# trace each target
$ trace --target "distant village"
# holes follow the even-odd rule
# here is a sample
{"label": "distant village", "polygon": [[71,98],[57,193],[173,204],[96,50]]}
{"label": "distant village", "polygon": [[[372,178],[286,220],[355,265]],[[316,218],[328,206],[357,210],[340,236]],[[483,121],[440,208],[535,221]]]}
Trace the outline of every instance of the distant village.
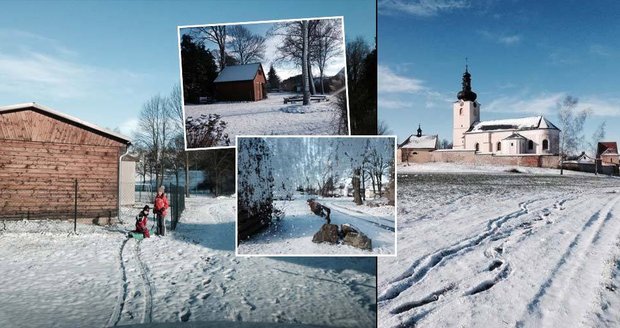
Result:
{"label": "distant village", "polygon": [[472,90],[471,75],[466,67],[462,80],[462,89],[457,95],[457,99],[453,104],[453,139],[451,145],[445,141],[440,145],[439,136],[435,134],[424,134],[420,123],[416,132],[398,145],[397,156],[398,164],[407,165],[413,163],[446,162],[479,165],[511,165],[533,167],[556,168],[611,175],[619,175],[620,155],[615,141],[598,141],[595,154],[589,155],[584,151],[577,155],[570,154],[562,156],[560,136],[562,132],[557,126],[544,116],[537,116],[509,119],[482,121],[480,116],[481,106],[477,101],[477,94]]}

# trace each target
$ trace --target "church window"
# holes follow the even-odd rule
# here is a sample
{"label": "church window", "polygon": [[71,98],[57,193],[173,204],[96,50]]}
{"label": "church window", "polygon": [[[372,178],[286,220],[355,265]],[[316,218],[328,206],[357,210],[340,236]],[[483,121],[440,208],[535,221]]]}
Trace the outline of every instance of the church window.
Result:
{"label": "church window", "polygon": [[475,146],[475,151],[479,151],[479,143],[476,143]]}
{"label": "church window", "polygon": [[534,148],[534,144],[532,140],[529,140],[528,143],[528,150],[533,150]]}
{"label": "church window", "polygon": [[459,115],[462,115],[463,112],[463,108],[460,108],[459,111]]}
{"label": "church window", "polygon": [[497,145],[497,151],[501,151],[501,142],[498,142]]}
{"label": "church window", "polygon": [[542,143],[542,146],[543,150],[548,150],[549,146],[548,144],[548,140],[546,139],[544,139]]}

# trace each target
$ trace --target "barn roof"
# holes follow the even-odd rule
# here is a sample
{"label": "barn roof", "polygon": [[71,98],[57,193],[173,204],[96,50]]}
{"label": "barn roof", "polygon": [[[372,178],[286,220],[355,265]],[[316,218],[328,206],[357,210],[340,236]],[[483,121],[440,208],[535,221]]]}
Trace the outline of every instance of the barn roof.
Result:
{"label": "barn roof", "polygon": [[557,127],[543,116],[536,116],[532,117],[528,117],[515,119],[496,120],[477,122],[466,132],[482,132],[489,131],[512,130],[522,130],[545,129],[554,129],[559,130]]}
{"label": "barn roof", "polygon": [[427,135],[418,137],[417,135],[412,135],[404,141],[398,148],[413,149],[436,149],[438,142],[438,135]]}
{"label": "barn roof", "polygon": [[597,154],[598,156],[603,155],[617,155],[618,153],[617,143],[615,142],[599,142],[598,145],[597,150]]}
{"label": "barn roof", "polygon": [[32,102],[24,103],[5,106],[0,106],[0,113],[20,111],[23,110],[33,110],[60,120],[66,121],[79,127],[99,133],[126,144],[131,144],[131,139],[119,133],[117,133],[71,116],[57,111],[45,106]]}
{"label": "barn roof", "polygon": [[218,76],[214,81],[215,83],[220,82],[246,81],[254,79],[259,69],[263,71],[261,63],[250,63],[252,64],[239,65],[227,66],[220,72]]}

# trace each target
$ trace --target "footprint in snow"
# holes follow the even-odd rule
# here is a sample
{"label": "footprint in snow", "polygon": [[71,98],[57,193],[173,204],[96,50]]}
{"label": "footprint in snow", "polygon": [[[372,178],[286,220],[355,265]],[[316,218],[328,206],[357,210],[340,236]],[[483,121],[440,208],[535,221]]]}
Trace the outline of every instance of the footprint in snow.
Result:
{"label": "footprint in snow", "polygon": [[187,322],[189,319],[191,315],[191,312],[189,308],[185,307],[184,307],[179,314],[179,319],[183,322]]}

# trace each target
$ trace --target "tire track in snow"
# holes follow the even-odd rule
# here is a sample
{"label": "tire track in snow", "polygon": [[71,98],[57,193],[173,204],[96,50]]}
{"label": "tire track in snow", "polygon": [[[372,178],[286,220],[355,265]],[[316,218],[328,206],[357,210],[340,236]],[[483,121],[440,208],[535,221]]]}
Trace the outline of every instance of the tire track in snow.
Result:
{"label": "tire track in snow", "polygon": [[[538,291],[527,306],[526,312],[516,324],[517,327],[525,327],[527,321],[544,321],[541,305],[547,295],[549,295],[549,290],[556,286],[560,286],[560,299],[564,299],[568,282],[572,279],[579,268],[584,265],[584,260],[595,243],[599,240],[601,232],[612,217],[611,211],[614,206],[620,201],[620,197],[616,197],[604,205],[604,207],[595,212],[582,227],[578,234],[572,240],[568,247],[554,267],[547,279],[540,287]],[[580,257],[579,262],[565,270],[563,266],[570,265],[569,260],[575,256]],[[589,240],[585,240],[585,245],[581,247],[583,238],[587,238],[587,231],[594,229],[590,236]],[[540,322],[536,322],[534,326],[540,326]],[[598,226],[593,226],[598,222]]]}
{"label": "tire track in snow", "polygon": [[148,271],[145,265],[140,256],[140,242],[136,242],[136,246],[134,247],[134,251],[140,271],[140,275],[143,281],[145,300],[142,323],[152,323],[152,312],[153,306],[152,299],[153,289],[149,278],[148,277]]}
{"label": "tire track in snow", "polygon": [[458,254],[470,251],[485,241],[493,238],[497,233],[504,223],[512,219],[519,217],[528,213],[527,206],[538,200],[529,200],[519,204],[519,209],[508,214],[497,217],[489,221],[485,230],[481,233],[475,236],[467,238],[449,247],[439,250],[432,254],[423,257],[415,261],[412,266],[391,282],[391,285],[379,296],[378,301],[383,302],[396,298],[403,292],[424,278],[433,268]]}
{"label": "tire track in snow", "polygon": [[127,296],[127,274],[124,262],[123,251],[129,239],[130,238],[126,238],[122,243],[119,252],[121,275],[122,282],[117,299],[117,300],[110,318],[107,323],[106,327],[115,326],[120,322],[121,316],[125,303]]}
{"label": "tire track in snow", "polygon": [[[393,227],[387,226],[377,222],[362,218],[356,215],[353,215],[344,211],[343,210],[341,206],[335,205],[332,203],[326,203],[329,205],[337,212],[347,217],[351,217],[360,220],[370,223],[378,227],[388,231],[395,232],[395,228]],[[348,208],[347,211],[349,211]]]}

